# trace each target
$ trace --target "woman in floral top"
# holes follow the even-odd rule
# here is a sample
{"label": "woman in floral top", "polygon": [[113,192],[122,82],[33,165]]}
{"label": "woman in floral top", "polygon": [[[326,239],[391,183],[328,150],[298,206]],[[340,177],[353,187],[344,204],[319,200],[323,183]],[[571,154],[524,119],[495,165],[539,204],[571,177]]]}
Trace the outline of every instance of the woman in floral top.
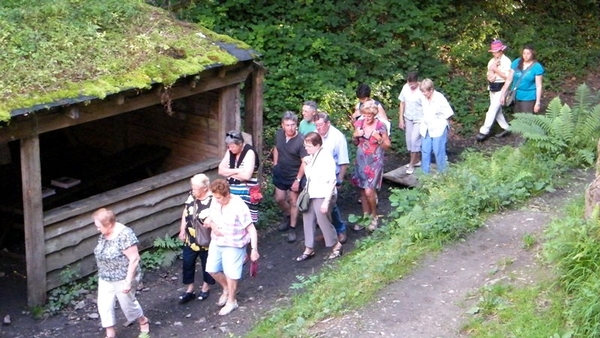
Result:
{"label": "woman in floral top", "polygon": [[106,338],[116,337],[114,305],[115,298],[117,299],[124,314],[128,321],[137,320],[140,326],[140,338],[149,337],[149,322],[135,296],[135,291],[141,278],[141,270],[139,266],[140,258],[137,245],[139,242],[131,229],[122,224],[117,222],[114,213],[110,210],[101,208],[92,215],[96,228],[101,234],[94,252],[98,269],[98,296],[97,305],[102,324],[106,331]]}

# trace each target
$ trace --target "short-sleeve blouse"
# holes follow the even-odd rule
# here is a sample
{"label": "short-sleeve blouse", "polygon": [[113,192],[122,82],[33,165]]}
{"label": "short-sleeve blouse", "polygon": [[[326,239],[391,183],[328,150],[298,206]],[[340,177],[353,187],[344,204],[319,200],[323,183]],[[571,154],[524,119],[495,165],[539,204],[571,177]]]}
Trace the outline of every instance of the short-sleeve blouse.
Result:
{"label": "short-sleeve blouse", "polygon": [[[122,229],[115,238],[108,240],[102,233],[99,237],[98,243],[94,250],[98,271],[98,277],[103,280],[111,282],[125,280],[127,276],[129,261],[128,257],[122,252],[130,247],[139,243],[139,242],[132,229],[117,222],[114,228],[122,227]],[[141,270],[139,264],[136,273],[136,278],[139,278]]]}
{"label": "short-sleeve blouse", "polygon": [[211,246],[213,243],[219,246],[224,246],[241,248],[250,242],[250,236],[247,228],[252,222],[250,211],[244,201],[237,195],[230,194],[230,201],[227,203],[232,205],[229,210],[236,210],[233,212],[223,213],[221,204],[216,199],[211,203],[210,212],[210,216],[220,229],[222,236],[217,236],[213,230],[211,237]]}

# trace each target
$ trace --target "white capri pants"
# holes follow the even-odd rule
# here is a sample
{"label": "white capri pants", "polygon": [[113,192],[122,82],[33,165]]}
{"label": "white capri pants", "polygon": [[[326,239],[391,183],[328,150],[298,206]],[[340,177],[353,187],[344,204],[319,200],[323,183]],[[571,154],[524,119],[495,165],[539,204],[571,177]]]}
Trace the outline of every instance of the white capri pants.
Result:
{"label": "white capri pants", "polygon": [[420,125],[420,121],[417,121],[405,119],[405,131],[407,150],[411,152],[421,152],[421,144]]}
{"label": "white capri pants", "polygon": [[102,327],[104,328],[116,326],[115,311],[114,305],[115,303],[115,299],[117,299],[125,316],[128,321],[133,321],[143,316],[143,311],[135,295],[137,287],[137,283],[134,279],[131,284],[131,290],[127,293],[123,293],[122,290],[126,285],[125,280],[113,282],[110,282],[99,279],[98,282],[98,295],[97,304],[98,310],[101,320]]}

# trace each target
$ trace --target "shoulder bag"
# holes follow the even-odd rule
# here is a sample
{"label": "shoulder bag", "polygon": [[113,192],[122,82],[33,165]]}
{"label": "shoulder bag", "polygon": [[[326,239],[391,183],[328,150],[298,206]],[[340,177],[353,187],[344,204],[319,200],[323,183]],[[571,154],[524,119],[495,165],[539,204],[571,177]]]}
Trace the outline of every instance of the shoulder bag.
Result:
{"label": "shoulder bag", "polygon": [[[304,188],[300,193],[297,199],[297,207],[300,212],[304,212],[308,211],[310,202],[310,196],[308,190],[309,185],[310,181],[310,179],[307,175],[307,180],[306,184]],[[312,162],[311,169],[314,164],[318,155],[318,152]]]}
{"label": "shoulder bag", "polygon": [[507,92],[505,98],[504,102],[504,106],[508,107],[514,104],[516,100],[516,95],[517,89],[521,81],[525,76],[531,69],[535,64],[534,62],[524,73],[523,71],[521,76],[517,82],[513,87],[512,89]]}

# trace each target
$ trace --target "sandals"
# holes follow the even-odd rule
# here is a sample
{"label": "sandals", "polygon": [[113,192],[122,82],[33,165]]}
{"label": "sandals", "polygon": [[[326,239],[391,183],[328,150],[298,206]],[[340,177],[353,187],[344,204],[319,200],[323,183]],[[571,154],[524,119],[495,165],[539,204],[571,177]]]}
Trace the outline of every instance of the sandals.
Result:
{"label": "sandals", "polygon": [[355,224],[352,229],[352,230],[356,232],[363,231],[365,228],[362,226],[358,224]]}
{"label": "sandals", "polygon": [[228,294],[226,293],[222,293],[217,303],[218,306],[225,306],[227,303],[228,298]]}
{"label": "sandals", "polygon": [[139,338],[150,338],[150,332],[149,334],[150,329],[149,327],[150,321],[146,316],[146,320],[145,323],[141,324],[140,325],[140,331],[141,331],[138,337]]}
{"label": "sandals", "polygon": [[179,296],[179,302],[180,304],[184,304],[195,298],[196,296],[195,292],[186,292]]}
{"label": "sandals", "polygon": [[315,256],[315,252],[313,251],[310,253],[304,253],[300,256],[295,259],[298,262],[304,261],[309,259]]}
{"label": "sandals", "polygon": [[369,231],[371,232],[375,231],[378,227],[378,218],[374,217],[376,218],[373,218],[368,228]]}
{"label": "sandals", "polygon": [[205,300],[209,297],[210,293],[210,289],[209,291],[202,291],[200,292],[198,297],[197,299],[201,301]]}
{"label": "sandals", "polygon": [[342,256],[343,254],[343,248],[341,245],[338,249],[334,249],[330,255],[325,258],[329,260],[330,260],[338,258]]}

